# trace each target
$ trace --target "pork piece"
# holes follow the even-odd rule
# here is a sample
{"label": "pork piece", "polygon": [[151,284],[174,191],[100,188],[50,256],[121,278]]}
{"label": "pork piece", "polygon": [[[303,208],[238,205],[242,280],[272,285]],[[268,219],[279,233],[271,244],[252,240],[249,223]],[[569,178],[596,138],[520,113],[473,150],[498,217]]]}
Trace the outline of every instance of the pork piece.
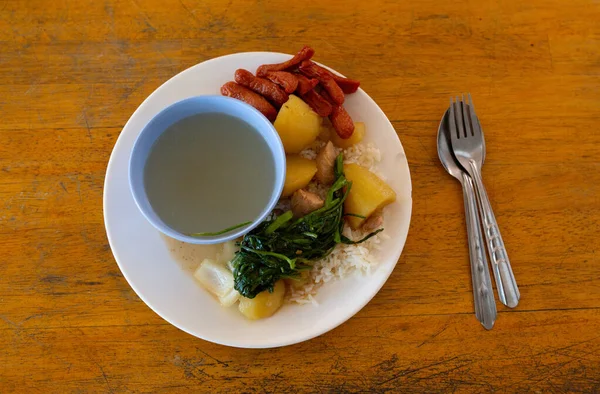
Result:
{"label": "pork piece", "polygon": [[332,112],[329,118],[335,130],[339,137],[343,139],[347,139],[351,137],[354,131],[354,123],[352,119],[343,106],[337,106],[333,105]]}
{"label": "pork piece", "polygon": [[372,232],[382,227],[383,223],[383,215],[381,210],[378,210],[369,216],[364,222],[362,226],[363,231],[368,232]]}
{"label": "pork piece", "polygon": [[345,99],[344,93],[334,80],[331,73],[324,69],[318,66],[313,62],[306,60],[301,63],[299,67],[300,72],[309,77],[318,79],[323,88],[329,95],[335,104],[342,105]]}
{"label": "pork piece", "polygon": [[293,193],[291,200],[291,209],[294,217],[302,217],[324,206],[324,202],[322,198],[317,195],[313,193],[300,189]]}
{"label": "pork piece", "polygon": [[262,77],[266,76],[267,72],[272,71],[283,71],[289,68],[291,68],[301,63],[302,61],[310,59],[314,54],[314,50],[308,46],[304,46],[297,54],[287,61],[282,63],[276,64],[268,64],[259,66],[257,70],[257,76]]}
{"label": "pork piece", "polygon": [[277,111],[265,98],[249,89],[234,82],[230,81],[225,84],[221,87],[221,94],[230,97],[243,101],[257,109],[266,117],[271,121],[274,121],[277,115]]}
{"label": "pork piece", "polygon": [[266,74],[265,78],[278,85],[288,94],[293,93],[296,89],[298,85],[298,80],[294,74],[288,72],[282,71],[270,71]]}
{"label": "pork piece", "polygon": [[310,79],[305,76],[301,74],[294,74],[298,80],[298,85],[296,91],[301,96],[305,94],[316,87],[317,86],[319,82],[318,80],[314,78]]}
{"label": "pork piece", "polygon": [[359,81],[340,76],[320,66],[313,62],[312,63],[318,68],[329,74],[342,90],[346,94],[350,94],[356,92],[360,85]]}
{"label": "pork piece", "polygon": [[234,75],[235,82],[261,95],[267,99],[279,109],[288,99],[288,94],[276,84],[267,79],[256,77],[250,72],[244,69],[237,69]]}
{"label": "pork piece", "polygon": [[318,93],[313,89],[300,97],[321,117],[326,117],[330,115],[332,111],[332,105]]}
{"label": "pork piece", "polygon": [[326,90],[321,90],[320,94],[325,100],[329,101],[332,105],[332,111],[330,115],[329,114],[329,119],[336,133],[339,137],[343,139],[347,139],[351,137],[354,131],[355,126],[352,119],[343,106],[339,105],[336,105],[329,95]]}
{"label": "pork piece", "polygon": [[339,76],[335,74],[331,73],[332,77],[345,94],[349,94],[354,93],[359,89],[360,83],[359,81]]}
{"label": "pork piece", "polygon": [[321,184],[328,185],[333,183],[335,177],[334,173],[334,169],[337,153],[335,148],[330,140],[318,153],[316,159],[317,170],[316,174],[316,178]]}

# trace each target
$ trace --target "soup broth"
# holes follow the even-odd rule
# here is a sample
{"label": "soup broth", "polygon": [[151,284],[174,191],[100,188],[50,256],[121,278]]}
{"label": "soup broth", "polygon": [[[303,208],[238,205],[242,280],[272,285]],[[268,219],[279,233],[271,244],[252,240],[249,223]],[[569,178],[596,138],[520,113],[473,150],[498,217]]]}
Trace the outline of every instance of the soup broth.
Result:
{"label": "soup broth", "polygon": [[204,113],[185,118],[170,126],[154,143],[145,166],[144,181],[149,201],[157,215],[169,226],[182,233],[216,232],[247,221],[254,221],[268,204],[275,182],[274,159],[266,143],[257,130],[242,120],[232,116],[218,113]]}

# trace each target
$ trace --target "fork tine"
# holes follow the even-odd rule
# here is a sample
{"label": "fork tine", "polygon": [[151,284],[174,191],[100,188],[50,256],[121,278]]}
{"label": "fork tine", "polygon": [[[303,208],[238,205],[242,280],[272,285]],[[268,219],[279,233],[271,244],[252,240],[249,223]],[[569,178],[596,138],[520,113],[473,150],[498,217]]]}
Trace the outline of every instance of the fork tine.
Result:
{"label": "fork tine", "polygon": [[482,130],[477,116],[475,110],[471,95],[468,92],[469,106],[469,117],[472,129],[473,135],[478,135],[482,134]]}
{"label": "fork tine", "polygon": [[467,112],[468,110],[468,105],[465,101],[465,98],[463,93],[462,97],[461,106],[463,119],[464,123],[465,131],[467,137],[472,136],[474,136],[474,132],[472,126],[471,119]]}
{"label": "fork tine", "polygon": [[469,105],[471,108],[473,113],[475,114],[475,110],[472,98],[470,93],[467,93],[469,104]]}
{"label": "fork tine", "polygon": [[464,119],[461,107],[462,106],[462,102],[460,102],[459,97],[456,97],[456,100],[454,104],[455,106],[454,111],[455,109],[455,120],[457,125],[459,136],[458,138],[466,138],[467,136],[465,132],[464,123]]}

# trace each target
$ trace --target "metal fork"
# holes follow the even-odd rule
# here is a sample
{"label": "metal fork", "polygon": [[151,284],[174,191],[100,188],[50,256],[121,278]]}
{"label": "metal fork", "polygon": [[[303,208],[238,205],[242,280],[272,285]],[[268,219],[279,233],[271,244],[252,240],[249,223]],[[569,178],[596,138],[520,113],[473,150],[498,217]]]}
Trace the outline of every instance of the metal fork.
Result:
{"label": "metal fork", "polygon": [[481,173],[482,161],[485,154],[485,147],[483,133],[473,105],[470,93],[467,102],[464,97],[450,100],[450,129],[452,150],[462,167],[469,173],[475,184],[477,192],[485,235],[498,293],[500,301],[505,305],[511,308],[516,307],[520,298],[520,294],[497,223],[482,180]]}
{"label": "metal fork", "polygon": [[450,117],[448,109],[444,115],[439,125],[437,138],[439,159],[447,172],[462,184],[465,210],[471,270],[475,313],[476,317],[486,329],[491,330],[497,317],[497,311],[492,286],[489,268],[486,256],[484,239],[481,228],[474,185],[471,178],[462,168],[451,152],[450,131],[448,127]]}

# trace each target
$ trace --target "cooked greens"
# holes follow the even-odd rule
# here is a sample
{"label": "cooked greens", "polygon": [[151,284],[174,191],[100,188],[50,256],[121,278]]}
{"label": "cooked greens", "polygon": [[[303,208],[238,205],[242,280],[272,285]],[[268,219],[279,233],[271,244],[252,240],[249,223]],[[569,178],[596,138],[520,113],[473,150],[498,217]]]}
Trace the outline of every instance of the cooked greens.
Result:
{"label": "cooked greens", "polygon": [[203,232],[193,233],[189,235],[195,237],[214,236],[220,235],[234,230],[245,226],[252,223],[251,221],[247,221],[230,227],[216,232]]}
{"label": "cooked greens", "polygon": [[243,237],[240,247],[233,260],[235,289],[244,297],[253,298],[259,293],[265,290],[273,291],[273,287],[276,281],[282,278],[294,278],[300,276],[300,271],[311,269],[313,260],[322,258],[329,254],[337,243],[353,244],[362,242],[383,230],[381,228],[358,241],[352,241],[343,235],[343,204],[351,187],[351,183],[345,177],[343,170],[343,157],[341,153],[336,159],[335,171],[335,181],[328,191],[323,207],[312,212],[301,218],[295,219],[290,211],[262,223]]}

